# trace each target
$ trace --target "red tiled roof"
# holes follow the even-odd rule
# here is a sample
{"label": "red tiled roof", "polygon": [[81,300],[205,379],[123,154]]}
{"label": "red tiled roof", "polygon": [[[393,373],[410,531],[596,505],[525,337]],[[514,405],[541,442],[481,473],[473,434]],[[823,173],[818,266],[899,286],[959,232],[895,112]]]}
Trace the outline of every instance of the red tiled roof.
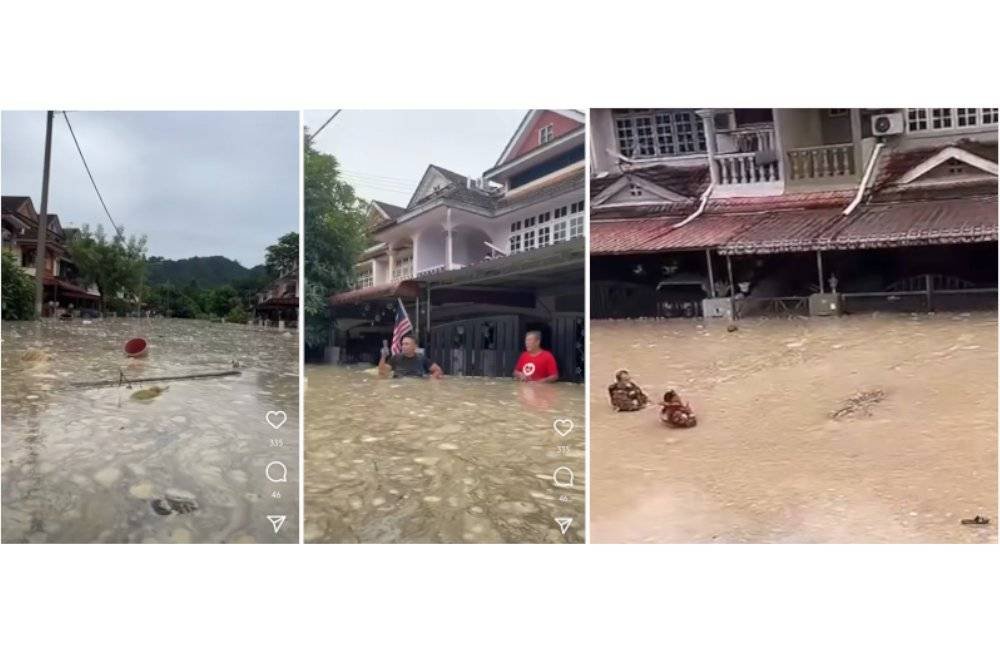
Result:
{"label": "red tiled roof", "polygon": [[679,217],[647,219],[630,219],[594,225],[591,230],[591,254],[613,254],[646,253],[702,249],[719,247],[727,242],[744,228],[755,220],[759,215],[705,214],[679,228],[671,227],[684,219]]}
{"label": "red tiled roof", "polygon": [[873,204],[862,207],[850,218],[847,224],[820,237],[816,248],[831,249],[844,249],[994,241],[998,240],[998,198],[994,195],[985,197],[948,200]]}
{"label": "red tiled roof", "polygon": [[592,222],[590,232],[590,255],[603,255],[635,253],[644,253],[648,244],[667,233],[672,225],[682,220],[682,217],[656,217],[644,219],[630,219],[606,222]]}
{"label": "red tiled roof", "polygon": [[418,297],[420,290],[420,282],[413,280],[405,280],[387,284],[382,284],[330,295],[329,304],[334,305],[354,304],[374,300],[384,300],[396,297]]}
{"label": "red tiled roof", "polygon": [[740,215],[747,220],[747,225],[719,251],[725,254],[774,253],[804,251],[815,249],[816,240],[821,236],[842,228],[846,223],[842,208],[827,208],[825,209],[787,210]]}
{"label": "red tiled roof", "polygon": [[995,162],[997,161],[997,144],[971,141],[960,141],[949,145],[941,145],[911,149],[891,149],[880,158],[876,173],[876,177],[872,186],[873,191],[878,191],[896,182],[908,171],[951,146],[962,149],[979,157]]}

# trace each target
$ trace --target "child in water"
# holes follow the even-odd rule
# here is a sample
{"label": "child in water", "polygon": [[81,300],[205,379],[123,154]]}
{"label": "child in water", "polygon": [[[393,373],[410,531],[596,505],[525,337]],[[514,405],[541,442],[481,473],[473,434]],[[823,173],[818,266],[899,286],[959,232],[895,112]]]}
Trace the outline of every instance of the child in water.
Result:
{"label": "child in water", "polygon": [[674,390],[667,390],[663,397],[663,402],[659,403],[662,408],[660,415],[661,421],[672,427],[678,427],[685,428],[694,427],[697,423],[696,417],[688,404],[683,402]]}
{"label": "child in water", "polygon": [[648,398],[638,385],[631,381],[630,376],[627,370],[622,369],[615,373],[616,381],[608,387],[611,406],[615,411],[634,411],[645,408],[649,402]]}

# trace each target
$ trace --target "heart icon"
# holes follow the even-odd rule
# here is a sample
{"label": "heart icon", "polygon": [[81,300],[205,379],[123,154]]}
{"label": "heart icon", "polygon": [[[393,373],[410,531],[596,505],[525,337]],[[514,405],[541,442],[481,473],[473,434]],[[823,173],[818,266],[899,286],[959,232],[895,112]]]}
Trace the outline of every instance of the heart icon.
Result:
{"label": "heart icon", "polygon": [[561,436],[565,437],[574,427],[572,420],[566,419],[559,419],[553,422],[553,429]]}
{"label": "heart icon", "polygon": [[266,422],[275,429],[280,428],[287,420],[287,414],[283,411],[268,411],[265,416]]}

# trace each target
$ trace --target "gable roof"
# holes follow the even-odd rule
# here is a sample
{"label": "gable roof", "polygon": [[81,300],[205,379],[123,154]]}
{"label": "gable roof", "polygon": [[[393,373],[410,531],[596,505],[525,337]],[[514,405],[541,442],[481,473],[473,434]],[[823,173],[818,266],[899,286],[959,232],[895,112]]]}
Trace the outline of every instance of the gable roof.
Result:
{"label": "gable roof", "polygon": [[372,204],[378,208],[387,218],[395,218],[402,214],[406,211],[406,208],[377,200],[371,200]]}
{"label": "gable roof", "polygon": [[506,162],[510,159],[513,152],[520,144],[525,134],[529,132],[535,120],[544,113],[549,112],[560,115],[578,123],[579,127],[583,127],[586,118],[584,114],[575,110],[558,110],[534,109],[527,112],[504,148],[500,156],[496,162],[494,168],[498,167]]}

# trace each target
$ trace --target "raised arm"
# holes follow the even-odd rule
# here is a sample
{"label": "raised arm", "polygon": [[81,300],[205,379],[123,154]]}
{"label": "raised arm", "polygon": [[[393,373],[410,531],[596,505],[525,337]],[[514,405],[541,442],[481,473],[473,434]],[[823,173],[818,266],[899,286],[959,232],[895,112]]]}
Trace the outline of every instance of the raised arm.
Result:
{"label": "raised arm", "polygon": [[392,371],[392,367],[388,362],[388,354],[383,354],[379,362],[378,366],[379,376],[385,378],[390,376]]}

